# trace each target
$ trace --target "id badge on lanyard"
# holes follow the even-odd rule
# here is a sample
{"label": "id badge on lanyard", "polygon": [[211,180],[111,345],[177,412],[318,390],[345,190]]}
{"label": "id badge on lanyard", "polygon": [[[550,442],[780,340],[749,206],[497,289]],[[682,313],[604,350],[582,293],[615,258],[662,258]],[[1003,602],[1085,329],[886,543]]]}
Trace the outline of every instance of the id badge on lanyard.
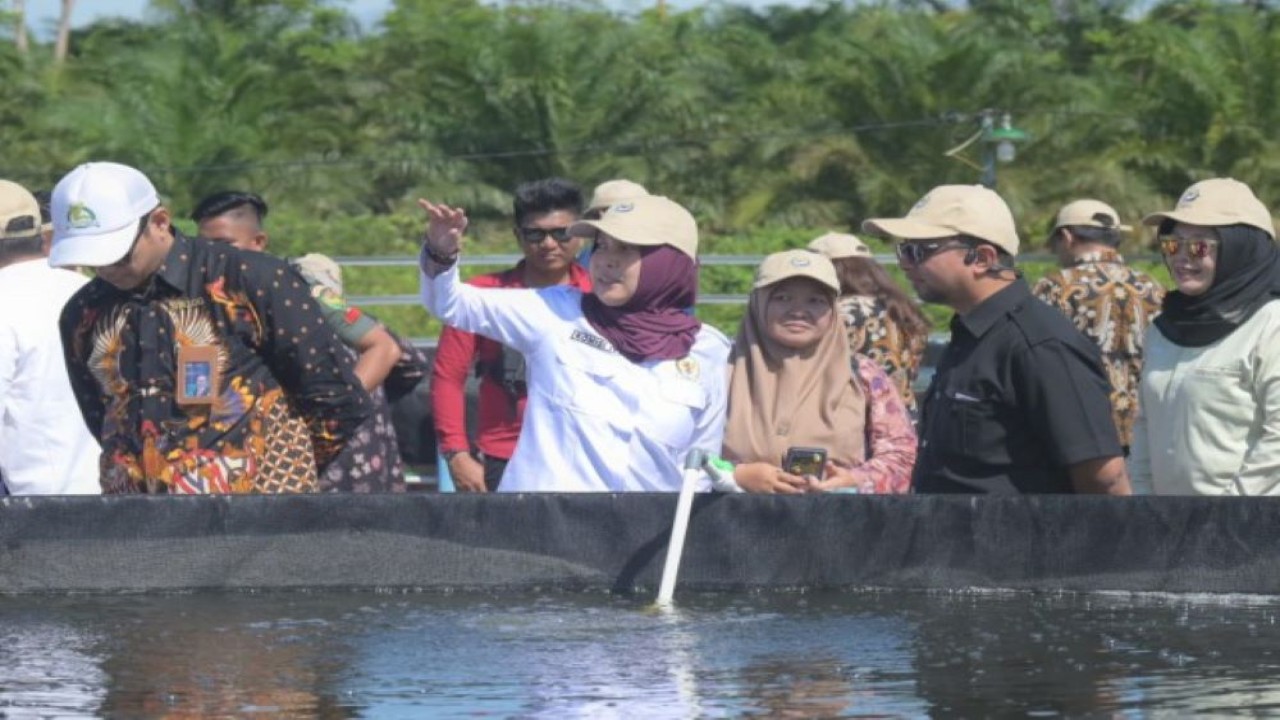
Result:
{"label": "id badge on lanyard", "polygon": [[199,405],[211,406],[218,395],[219,377],[216,345],[194,345],[180,347],[177,359],[178,369],[176,395],[177,404],[186,406]]}

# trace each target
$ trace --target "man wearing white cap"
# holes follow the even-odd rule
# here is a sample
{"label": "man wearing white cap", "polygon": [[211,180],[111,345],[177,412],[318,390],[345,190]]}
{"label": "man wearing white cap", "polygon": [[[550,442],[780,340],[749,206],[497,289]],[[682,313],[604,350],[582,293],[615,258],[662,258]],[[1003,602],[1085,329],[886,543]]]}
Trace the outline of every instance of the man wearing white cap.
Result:
{"label": "man wearing white cap", "polygon": [[7,492],[16,495],[41,494],[98,494],[98,446],[81,421],[66,369],[57,322],[62,306],[87,280],[77,273],[50,267],[46,261],[47,247],[42,236],[41,212],[36,198],[18,184],[0,179],[0,477]]}
{"label": "man wearing white cap", "polygon": [[68,301],[60,320],[68,373],[86,423],[103,447],[101,480],[103,492],[192,493],[296,492],[316,490],[317,477],[371,410],[371,402],[352,372],[352,360],[321,315],[303,279],[283,261],[263,254],[244,253],[226,244],[184,236],[175,229],[151,182],[136,169],[113,163],[87,163],[67,174],[54,189],[51,208],[54,231],[50,265],[91,267],[97,277]]}
{"label": "man wearing white cap", "polygon": [[1034,298],[1013,264],[1020,243],[1009,207],[995,192],[981,186],[940,186],[927,193],[904,218],[866,220],[864,230],[900,239],[896,254],[921,299],[950,306],[956,313],[951,322],[951,339],[924,400],[920,429],[921,444],[913,477],[914,490],[924,493],[1001,493],[1028,492],[1129,494],[1130,490],[1108,396],[1109,388],[1097,349],[1059,313]]}
{"label": "man wearing white cap", "polygon": [[1057,256],[1062,269],[1046,274],[1033,288],[1034,295],[1062,312],[1078,329],[1099,346],[1110,384],[1113,415],[1126,455],[1132,440],[1132,426],[1137,413],[1138,391],[1143,359],[1143,337],[1151,321],[1160,309],[1165,290],[1154,278],[1127,265],[1117,249],[1128,226],[1121,224],[1117,211],[1099,200],[1084,199],[1069,203],[1061,209],[1050,232],[1048,244]]}

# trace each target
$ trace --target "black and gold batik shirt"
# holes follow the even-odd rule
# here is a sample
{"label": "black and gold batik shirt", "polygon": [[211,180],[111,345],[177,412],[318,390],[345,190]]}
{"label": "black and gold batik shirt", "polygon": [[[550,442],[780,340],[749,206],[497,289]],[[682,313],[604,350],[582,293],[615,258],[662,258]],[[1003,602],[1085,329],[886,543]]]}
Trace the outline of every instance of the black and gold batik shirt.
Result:
{"label": "black and gold batik shirt", "polygon": [[[352,358],[324,319],[304,280],[283,261],[265,254],[242,252],[228,245],[177,234],[164,264],[140,290],[122,291],[97,278],[74,295],[62,312],[61,330],[69,373],[85,422],[102,446],[101,483],[105,493],[265,493],[314,491],[321,472],[373,408],[370,399],[354,375]],[[184,349],[205,348],[216,361],[211,403],[194,405],[178,403],[177,360]]]}

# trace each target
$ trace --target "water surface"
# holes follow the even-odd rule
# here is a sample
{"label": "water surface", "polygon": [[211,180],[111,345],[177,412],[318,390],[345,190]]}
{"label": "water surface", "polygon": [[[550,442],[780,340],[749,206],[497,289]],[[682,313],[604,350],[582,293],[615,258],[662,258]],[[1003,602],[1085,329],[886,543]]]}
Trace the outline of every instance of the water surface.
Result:
{"label": "water surface", "polygon": [[326,718],[517,717],[634,717],[1082,716],[1178,716],[1193,713],[1268,715],[1280,712],[1278,599],[1246,596],[866,592],[679,595],[675,612],[654,612],[645,598],[597,594],[384,594],[369,592],[37,597],[0,597],[0,717],[322,717]]}

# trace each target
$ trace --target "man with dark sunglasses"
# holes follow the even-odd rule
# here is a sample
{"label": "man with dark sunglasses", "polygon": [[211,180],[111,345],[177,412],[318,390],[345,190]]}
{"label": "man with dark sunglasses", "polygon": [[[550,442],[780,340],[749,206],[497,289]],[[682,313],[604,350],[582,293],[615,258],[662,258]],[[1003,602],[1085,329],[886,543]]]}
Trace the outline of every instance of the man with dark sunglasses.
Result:
{"label": "man with dark sunglasses", "polygon": [[1123,236],[1131,228],[1122,224],[1115,209],[1099,200],[1083,199],[1069,203],[1058,212],[1047,243],[1057,257],[1062,269],[1048,273],[1034,285],[1033,294],[1063,313],[1076,327],[1099,347],[1112,389],[1111,396],[1113,415],[1126,456],[1132,441],[1132,429],[1138,410],[1138,393],[1143,361],[1144,336],[1153,318],[1159,313],[1165,289],[1151,276],[1126,264],[1118,249]]}
{"label": "man with dark sunglasses", "polygon": [[[441,455],[458,490],[465,492],[495,491],[514,449],[521,429],[526,396],[524,360],[519,353],[492,340],[446,326],[440,337],[433,370],[432,403]],[[515,238],[524,259],[506,271],[473,277],[469,282],[478,287],[531,288],[571,285],[586,292],[590,290],[590,279],[585,269],[574,261],[582,239],[569,236],[568,229],[583,213],[583,196],[577,185],[563,178],[548,178],[522,184],[516,188],[513,201]],[[479,381],[478,414],[474,444],[469,436],[466,414],[466,381],[473,365]]]}
{"label": "man with dark sunglasses", "polygon": [[922,300],[952,307],[951,340],[937,368],[922,407],[919,449],[912,486],[918,493],[1131,493],[1108,395],[1109,387],[1098,349],[1062,315],[1035,298],[1013,263],[1020,243],[1009,206],[993,191],[980,186],[939,186],[924,196],[904,218],[866,220],[863,230],[899,239],[897,251],[901,266]]}
{"label": "man with dark sunglasses", "polygon": [[316,491],[321,474],[372,410],[371,401],[354,374],[351,357],[327,325],[305,283],[284,261],[262,253],[243,253],[223,243],[188,237],[176,230],[152,183],[137,169],[113,163],[87,163],[63,177],[53,191],[51,210],[54,228],[50,265],[90,267],[96,276],[69,300],[59,320],[68,374],[87,427],[102,446],[101,483],[104,493],[271,493]]}

